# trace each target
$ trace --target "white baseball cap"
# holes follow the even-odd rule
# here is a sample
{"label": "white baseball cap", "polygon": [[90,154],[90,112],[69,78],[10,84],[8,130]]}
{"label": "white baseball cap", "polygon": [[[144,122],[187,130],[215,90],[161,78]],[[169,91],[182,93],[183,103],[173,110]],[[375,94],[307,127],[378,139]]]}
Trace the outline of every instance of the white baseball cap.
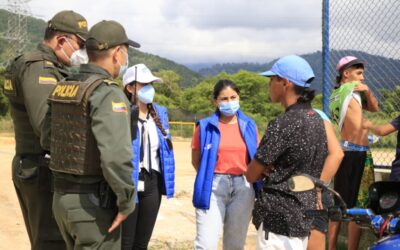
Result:
{"label": "white baseball cap", "polygon": [[162,79],[154,76],[145,64],[137,64],[128,68],[123,76],[123,85],[125,86],[129,84],[129,83],[136,82],[144,84],[153,83],[153,82],[158,83],[162,83],[163,81]]}

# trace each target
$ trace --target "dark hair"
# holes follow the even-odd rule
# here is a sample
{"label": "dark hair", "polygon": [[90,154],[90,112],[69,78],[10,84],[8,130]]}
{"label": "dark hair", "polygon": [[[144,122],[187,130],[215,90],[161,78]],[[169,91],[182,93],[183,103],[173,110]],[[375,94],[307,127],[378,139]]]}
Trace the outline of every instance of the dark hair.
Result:
{"label": "dark hair", "polygon": [[88,55],[89,61],[94,62],[105,59],[106,58],[110,55],[110,52],[112,48],[105,50],[96,50],[88,49],[86,50]]}
{"label": "dark hair", "polygon": [[55,36],[63,34],[66,34],[48,27],[45,30],[44,40],[48,41],[55,37]]}
{"label": "dark hair", "polygon": [[148,103],[147,106],[149,113],[153,119],[156,125],[160,130],[163,135],[167,141],[170,150],[174,149],[173,148],[172,142],[168,136],[168,135],[162,124],[160,119],[152,103]]}
{"label": "dark hair", "polygon": [[336,80],[337,86],[335,86],[336,88],[339,87],[343,77],[343,73],[345,70],[352,69],[364,69],[364,65],[360,63],[361,64],[356,64],[349,67],[343,67],[343,68],[339,70],[339,74],[340,75],[336,76]]}
{"label": "dark hair", "polygon": [[294,89],[295,94],[300,95],[300,96],[297,101],[297,102],[302,103],[309,103],[314,99],[315,95],[315,90],[309,88],[305,88],[294,84],[293,83]]}
{"label": "dark hair", "polygon": [[236,84],[232,81],[227,79],[221,79],[215,84],[213,92],[213,96],[214,100],[216,100],[222,90],[228,87],[232,88],[238,95],[240,95],[240,91]]}

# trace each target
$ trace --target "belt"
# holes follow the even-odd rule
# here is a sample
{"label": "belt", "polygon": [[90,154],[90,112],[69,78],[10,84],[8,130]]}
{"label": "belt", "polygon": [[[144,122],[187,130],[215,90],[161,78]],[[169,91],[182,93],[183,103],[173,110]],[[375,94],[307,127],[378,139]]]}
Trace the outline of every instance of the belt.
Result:
{"label": "belt", "polygon": [[341,141],[341,146],[344,151],[353,151],[364,152],[369,150],[369,146],[364,146],[356,144],[354,144],[348,141]]}
{"label": "belt", "polygon": [[72,182],[64,179],[58,178],[54,178],[54,190],[55,192],[68,193],[73,193],[77,194],[84,193],[98,193],[99,191],[99,183],[85,184]]}

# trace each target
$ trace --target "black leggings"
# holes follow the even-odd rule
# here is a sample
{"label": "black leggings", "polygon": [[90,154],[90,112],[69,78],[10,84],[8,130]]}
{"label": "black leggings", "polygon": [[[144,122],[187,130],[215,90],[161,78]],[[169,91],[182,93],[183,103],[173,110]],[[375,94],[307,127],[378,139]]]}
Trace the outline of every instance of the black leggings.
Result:
{"label": "black leggings", "polygon": [[144,185],[145,187],[143,192],[138,192],[138,197],[139,201],[133,213],[129,215],[127,219],[122,224],[122,243],[121,241],[122,250],[128,250],[147,249],[153,230],[155,224],[161,201],[161,192],[163,183],[161,174],[159,172],[152,170],[150,174],[145,170],[141,170],[139,176],[139,180],[144,180]]}

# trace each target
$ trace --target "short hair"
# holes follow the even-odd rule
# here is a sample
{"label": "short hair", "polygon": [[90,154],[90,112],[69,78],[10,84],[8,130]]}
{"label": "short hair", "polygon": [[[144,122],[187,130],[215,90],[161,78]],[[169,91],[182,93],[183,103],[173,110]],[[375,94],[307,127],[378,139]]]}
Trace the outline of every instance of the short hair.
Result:
{"label": "short hair", "polygon": [[346,68],[342,69],[339,72],[339,74],[340,75],[336,76],[336,80],[337,86],[335,87],[339,87],[343,77],[343,72],[350,69],[352,70],[357,69],[364,69],[364,65],[360,63],[361,64],[356,64]]}
{"label": "short hair", "polygon": [[47,27],[45,30],[44,40],[47,41],[48,41],[55,37],[55,36],[62,35],[68,35],[68,33],[55,30],[51,28]]}
{"label": "short hair", "polygon": [[88,50],[87,48],[87,52],[89,59],[89,61],[94,62],[92,61],[97,61],[102,60],[106,58],[110,55],[110,53],[113,48],[109,48],[111,49],[103,50]]}

